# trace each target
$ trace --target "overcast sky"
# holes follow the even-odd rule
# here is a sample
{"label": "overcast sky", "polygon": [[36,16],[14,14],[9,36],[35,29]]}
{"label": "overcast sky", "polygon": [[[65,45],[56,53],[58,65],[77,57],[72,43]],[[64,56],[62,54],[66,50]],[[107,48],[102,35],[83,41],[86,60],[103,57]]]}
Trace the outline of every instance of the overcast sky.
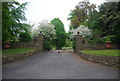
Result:
{"label": "overcast sky", "polygon": [[[26,6],[27,10],[25,11],[26,15],[25,15],[28,21],[31,21],[32,23],[34,22],[37,26],[37,22],[38,24],[41,20],[45,19],[49,21],[50,21],[55,18],[59,18],[64,24],[65,30],[68,31],[69,29],[70,20],[69,22],[67,19],[67,18],[71,10],[73,10],[78,3],[79,2],[83,0],[18,0],[16,1],[23,2],[31,2]],[[92,3],[99,5],[105,1],[106,0],[89,0],[91,4]]]}

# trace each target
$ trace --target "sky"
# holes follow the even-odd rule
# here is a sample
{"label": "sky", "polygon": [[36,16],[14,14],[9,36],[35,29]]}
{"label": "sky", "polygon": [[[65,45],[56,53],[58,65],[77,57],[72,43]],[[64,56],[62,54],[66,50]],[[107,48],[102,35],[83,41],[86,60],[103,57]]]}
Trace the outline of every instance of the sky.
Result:
{"label": "sky", "polygon": [[[44,20],[44,19],[49,21],[49,23],[52,19],[57,18],[58,18],[63,22],[66,32],[70,31],[69,30],[70,21],[67,20],[69,14],[71,10],[75,9],[75,6],[81,1],[83,0],[16,0],[19,1],[21,3],[25,2],[29,2],[30,3],[26,6],[27,10],[25,12],[25,17],[27,18],[27,22],[28,20],[32,25],[34,22],[35,26],[36,27],[40,21]],[[89,0],[91,4],[92,3],[97,5],[97,6],[104,2],[106,0]]]}

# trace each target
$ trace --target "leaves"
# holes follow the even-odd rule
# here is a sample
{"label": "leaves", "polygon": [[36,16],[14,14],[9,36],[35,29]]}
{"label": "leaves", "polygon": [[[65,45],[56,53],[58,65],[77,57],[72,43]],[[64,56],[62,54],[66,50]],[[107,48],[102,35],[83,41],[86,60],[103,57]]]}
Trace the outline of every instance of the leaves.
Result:
{"label": "leaves", "polygon": [[3,2],[2,5],[2,39],[3,37],[2,41],[4,42],[9,41],[18,41],[19,37],[19,34],[25,30],[25,28],[23,28],[21,21],[26,20],[25,16],[23,15],[25,15],[24,10],[25,12],[25,6],[28,4],[26,3],[21,4],[17,2]]}
{"label": "leaves", "polygon": [[70,25],[70,29],[75,29],[76,28],[82,23],[86,21],[88,21],[86,20],[90,17],[87,15],[92,14],[93,11],[97,11],[94,9],[96,8],[95,4],[91,4],[88,2],[79,2],[77,6],[76,5],[75,9],[70,12],[68,19],[69,20],[71,21]]}
{"label": "leaves", "polygon": [[116,44],[120,43],[118,41],[120,37],[119,38],[120,34],[120,25],[119,27],[120,21],[120,15],[119,11],[120,5],[119,7],[120,2],[107,2],[105,3],[100,6],[99,7],[99,12],[95,12],[92,14],[91,14],[89,19],[88,20],[88,26],[91,30],[92,29],[93,36],[94,40],[96,40],[95,38],[98,34],[100,38],[101,37],[106,37],[114,35],[117,37],[112,38],[112,43],[116,43]]}
{"label": "leaves", "polygon": [[44,20],[40,22],[36,29],[34,29],[33,34],[33,36],[37,36],[40,32],[41,30],[43,34],[43,35],[48,38],[54,38],[55,33],[56,34],[55,30],[55,26],[47,21],[48,20]]}
{"label": "leaves", "polygon": [[53,45],[53,42],[55,41],[53,41],[55,38],[56,33],[55,28],[55,26],[47,21],[48,20],[42,20],[39,24],[36,29],[34,29],[32,33],[33,37],[38,36],[38,33],[39,35],[41,30],[42,32],[42,33],[44,36],[43,48],[45,51],[50,50]]}
{"label": "leaves", "polygon": [[32,40],[32,39],[29,33],[28,32],[24,32],[20,34],[19,39],[20,41],[27,42]]}
{"label": "leaves", "polygon": [[87,36],[91,36],[91,34],[92,34],[90,29],[87,27],[83,25],[80,25],[78,28],[74,29],[71,31],[73,35],[78,35],[78,33],[79,31],[79,35],[83,36],[83,37]]}
{"label": "leaves", "polygon": [[56,48],[61,49],[65,44],[67,36],[64,28],[64,24],[62,22],[59,18],[53,18],[55,19],[51,20],[51,23],[55,26],[56,34],[56,39],[53,41],[55,41],[54,45],[55,43]]}

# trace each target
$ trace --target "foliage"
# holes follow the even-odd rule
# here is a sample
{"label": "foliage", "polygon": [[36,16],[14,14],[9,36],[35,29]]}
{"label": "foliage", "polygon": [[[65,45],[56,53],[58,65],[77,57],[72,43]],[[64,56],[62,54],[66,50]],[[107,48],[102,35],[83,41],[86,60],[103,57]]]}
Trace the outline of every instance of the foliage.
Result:
{"label": "foliage", "polygon": [[19,35],[19,41],[27,42],[32,40],[31,33],[32,26],[28,24],[24,23],[21,24],[24,29]]}
{"label": "foliage", "polygon": [[105,42],[106,41],[101,38],[97,38],[99,39],[91,39],[87,41],[91,44],[104,44]]}
{"label": "foliage", "polygon": [[105,38],[110,37],[109,39],[110,39],[112,43],[117,44],[119,43],[120,37],[120,26],[119,28],[120,20],[120,13],[119,15],[120,5],[119,7],[120,3],[120,2],[107,2],[105,3],[100,6],[99,7],[99,11],[97,11],[91,12],[93,13],[89,15],[87,26],[92,30],[92,35],[93,33],[92,39],[95,39],[90,42],[94,41],[96,43],[98,41],[104,42],[104,43],[108,40]]}
{"label": "foliage", "polygon": [[76,40],[74,38],[72,42],[73,42],[73,51],[76,51]]}
{"label": "foliage", "polygon": [[[96,11],[97,13],[95,4],[91,4],[90,2],[79,2],[77,6],[76,5],[75,9],[72,10],[69,15],[68,20],[70,20],[70,25],[69,30],[70,28],[70,34],[76,35],[78,31],[80,34],[81,36],[82,34],[82,36],[87,38],[90,39],[93,35],[93,33],[92,35],[93,31],[90,27],[92,26],[90,26],[91,22],[89,22],[91,18],[90,15],[94,16],[93,15]],[[74,46],[72,47],[76,48]],[[95,21],[94,24],[96,23]],[[72,35],[71,37],[73,37]],[[74,44],[74,40],[73,43]]]}
{"label": "foliage", "polygon": [[103,32],[103,36],[116,35],[118,32],[119,31],[115,29],[118,29],[119,20],[120,16],[119,12],[117,8],[118,8],[118,3],[114,2],[110,2],[112,3],[105,3],[101,5],[99,9],[100,11],[101,17],[99,17],[98,25],[102,27],[100,28]]}
{"label": "foliage", "polygon": [[120,37],[120,26],[119,28],[120,20],[120,10],[119,12],[120,8],[120,1],[118,2],[108,2],[101,5],[99,9],[100,11],[101,17],[99,17],[98,23],[100,30],[101,28],[102,33],[102,37],[114,35],[116,35],[117,38],[113,39],[115,40],[117,44],[120,43],[119,41]]}
{"label": "foliage", "polygon": [[29,33],[27,32],[22,32],[19,37],[19,40],[25,42],[31,41],[32,39]]}
{"label": "foliage", "polygon": [[93,11],[97,11],[94,9],[96,8],[95,4],[91,4],[88,2],[79,2],[77,6],[76,5],[75,9],[70,12],[68,19],[69,20],[71,21],[70,25],[70,29],[74,29],[78,27],[80,24],[81,23],[85,22],[85,20],[86,22],[89,17],[88,15],[92,13]]}
{"label": "foliage", "polygon": [[38,35],[38,33],[39,35],[41,30],[42,32],[42,33],[44,36],[44,40],[43,47],[44,45],[43,49],[46,50],[46,51],[51,49],[53,45],[54,40],[53,42],[54,38],[55,40],[55,34],[56,34],[55,30],[55,26],[52,24],[47,22],[49,21],[46,20],[44,20],[40,22],[36,29],[34,29],[32,34],[33,36],[34,37]]}
{"label": "foliage", "polygon": [[55,26],[47,21],[48,20],[44,20],[40,22],[36,29],[34,29],[32,34],[34,35],[32,36],[36,36],[41,33],[39,32],[42,31],[42,33],[45,37],[49,38],[53,38],[54,37],[56,33],[55,32]]}
{"label": "foliage", "polygon": [[19,22],[24,21],[26,20],[26,19],[24,15],[26,14],[24,12],[26,8],[24,7],[28,4],[26,3],[21,4],[17,2],[3,2],[2,5],[2,42],[10,41],[14,41],[18,40],[19,36],[19,35],[23,30],[24,32],[24,29],[21,23]]}
{"label": "foliage", "polygon": [[73,35],[78,35],[78,31],[80,36],[81,34],[84,38],[86,35],[86,37],[91,35],[91,30],[87,27],[83,25],[80,25],[79,27],[71,31]]}
{"label": "foliage", "polygon": [[72,45],[72,43],[71,39],[66,39],[66,43],[65,43],[64,47],[71,47]]}
{"label": "foliage", "polygon": [[64,24],[62,22],[59,18],[53,18],[55,19],[51,20],[51,23],[55,26],[56,34],[56,39],[53,41],[56,43],[54,43],[56,47],[56,49],[61,49],[65,44],[67,35],[64,28]]}
{"label": "foliage", "polygon": [[100,13],[97,11],[93,11],[91,15],[90,13],[88,20],[87,25],[90,29],[97,29],[98,27],[97,23],[98,25],[98,18],[100,17]]}
{"label": "foliage", "polygon": [[52,48],[52,41],[48,40],[50,39],[44,38],[43,47],[44,50],[47,51],[51,50]]}

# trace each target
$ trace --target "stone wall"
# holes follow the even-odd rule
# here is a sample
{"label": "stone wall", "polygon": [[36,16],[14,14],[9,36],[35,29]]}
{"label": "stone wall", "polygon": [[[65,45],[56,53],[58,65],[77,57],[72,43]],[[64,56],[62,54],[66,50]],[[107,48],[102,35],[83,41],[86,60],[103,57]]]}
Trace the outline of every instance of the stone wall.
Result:
{"label": "stone wall", "polygon": [[[84,38],[80,35],[76,35],[75,38],[76,43],[75,48],[75,52],[79,52],[79,50],[103,50],[107,49],[106,46],[106,44],[91,44],[87,42],[89,41],[85,38]],[[117,49],[119,47],[117,45],[113,44],[112,45],[111,49]]]}
{"label": "stone wall", "polygon": [[[104,50],[108,49],[106,46],[106,44],[92,44],[91,46],[93,50]],[[111,49],[118,49],[118,46],[116,44],[112,44],[111,47]]]}
{"label": "stone wall", "polygon": [[13,48],[36,48],[30,52],[16,54],[14,55],[10,55],[2,56],[2,63],[5,64],[7,63],[16,61],[21,59],[32,55],[38,53],[42,52],[43,48],[43,35],[41,34],[39,34],[38,37],[34,38],[32,41],[28,42],[11,42],[10,45],[11,50]]}
{"label": "stone wall", "polygon": [[35,48],[41,52],[42,52],[43,48],[43,36],[44,35],[40,34],[38,36],[31,41],[29,42],[10,42],[10,46],[11,50],[13,48]]}
{"label": "stone wall", "polygon": [[37,46],[32,42],[10,42],[10,46],[11,50],[13,48],[29,48]]}
{"label": "stone wall", "polygon": [[94,62],[106,65],[116,67],[120,67],[120,60],[119,59],[120,57],[116,56],[104,56],[91,54],[80,53],[79,51],[78,55],[84,59]]}
{"label": "stone wall", "polygon": [[2,64],[4,64],[16,61],[20,60],[27,57],[38,53],[40,51],[36,50],[32,50],[31,52],[21,53],[14,55],[2,56]]}

